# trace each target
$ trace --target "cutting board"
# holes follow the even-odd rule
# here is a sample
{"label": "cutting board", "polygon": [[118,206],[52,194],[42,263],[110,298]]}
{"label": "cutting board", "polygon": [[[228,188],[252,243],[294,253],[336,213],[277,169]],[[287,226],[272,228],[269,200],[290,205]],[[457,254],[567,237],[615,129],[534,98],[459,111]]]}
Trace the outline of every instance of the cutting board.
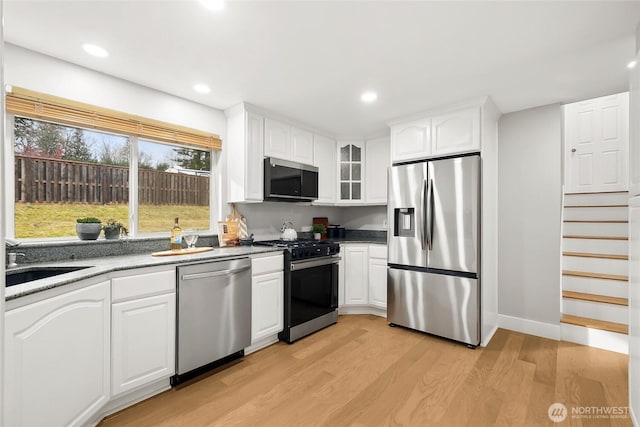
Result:
{"label": "cutting board", "polygon": [[231,203],[232,211],[226,218],[227,221],[236,221],[238,224],[237,238],[244,238],[248,237],[248,232],[246,218],[237,211],[237,207],[235,203]]}
{"label": "cutting board", "polygon": [[196,247],[194,248],[186,248],[179,250],[170,250],[152,253],[151,255],[159,257],[160,256],[166,256],[187,255],[211,251],[214,249],[211,247]]}

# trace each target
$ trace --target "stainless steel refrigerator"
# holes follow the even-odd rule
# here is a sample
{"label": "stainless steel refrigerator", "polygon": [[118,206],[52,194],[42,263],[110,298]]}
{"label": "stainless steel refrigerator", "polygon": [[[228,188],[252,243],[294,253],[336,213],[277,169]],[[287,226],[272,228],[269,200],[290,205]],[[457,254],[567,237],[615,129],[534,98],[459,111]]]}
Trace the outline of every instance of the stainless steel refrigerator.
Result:
{"label": "stainless steel refrigerator", "polygon": [[389,220],[388,241],[388,299],[387,318],[390,323],[426,332],[476,346],[480,343],[480,181],[480,158],[477,154],[458,157],[393,166],[389,173],[388,216]]}

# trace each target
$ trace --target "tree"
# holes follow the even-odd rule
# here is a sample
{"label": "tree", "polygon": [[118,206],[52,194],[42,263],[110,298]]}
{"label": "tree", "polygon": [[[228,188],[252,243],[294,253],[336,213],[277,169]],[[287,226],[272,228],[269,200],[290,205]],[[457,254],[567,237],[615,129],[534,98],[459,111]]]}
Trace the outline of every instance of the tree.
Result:
{"label": "tree", "polygon": [[114,141],[102,138],[100,151],[98,154],[98,160],[101,164],[121,166],[129,166],[129,152],[128,141],[120,146]]}
{"label": "tree", "polygon": [[211,159],[210,152],[196,149],[185,148],[174,149],[176,156],[175,161],[182,167],[187,169],[207,171],[211,171]]}
{"label": "tree", "polygon": [[62,159],[88,162],[96,162],[85,139],[84,132],[83,130],[76,128],[71,130],[71,131],[67,138]]}

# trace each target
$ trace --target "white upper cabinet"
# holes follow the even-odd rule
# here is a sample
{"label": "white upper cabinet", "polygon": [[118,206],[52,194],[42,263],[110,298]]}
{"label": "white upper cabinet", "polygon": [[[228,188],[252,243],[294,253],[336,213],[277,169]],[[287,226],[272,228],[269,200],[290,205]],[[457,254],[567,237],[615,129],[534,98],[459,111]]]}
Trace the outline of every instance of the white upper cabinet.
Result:
{"label": "white upper cabinet", "polygon": [[313,203],[322,204],[332,204],[336,202],[336,169],[337,165],[336,158],[336,141],[332,139],[319,135],[314,135],[314,165],[319,168],[318,187],[318,199]]}
{"label": "white upper cabinet", "polygon": [[432,153],[436,156],[467,152],[480,151],[480,108],[471,108],[455,112],[434,117],[431,120]]}
{"label": "white upper cabinet", "polygon": [[227,202],[263,202],[264,180],[263,172],[264,116],[247,110],[243,103],[225,111],[227,116],[228,134],[223,150],[226,154],[227,162]]}
{"label": "white upper cabinet", "polygon": [[297,162],[310,165],[314,164],[314,137],[312,133],[308,131],[292,127],[291,130],[291,139],[292,147],[291,160]]}
{"label": "white upper cabinet", "polygon": [[[627,191],[628,187],[629,147],[629,94],[625,93],[607,96],[565,105],[564,109],[565,129],[565,192],[575,193],[594,192]],[[632,157],[631,164],[636,162]],[[632,171],[633,174],[637,175],[637,171]]]}
{"label": "white upper cabinet", "polygon": [[291,127],[284,123],[272,119],[266,118],[264,125],[264,156],[269,157],[275,157],[280,159],[291,160],[292,155],[291,142]]}
{"label": "white upper cabinet", "polygon": [[356,203],[361,204],[364,200],[364,175],[365,143],[361,140],[346,140],[337,142],[338,150],[337,149],[338,160],[338,179],[339,183],[338,190],[338,203]]}
{"label": "white upper cabinet", "polygon": [[421,119],[391,126],[391,157],[394,162],[398,162],[422,158],[431,154],[431,119]]}
{"label": "white upper cabinet", "polygon": [[305,164],[313,164],[313,156],[314,152],[313,135],[311,132],[291,126],[282,122],[268,118],[266,118],[264,125],[264,157],[273,157]]}
{"label": "white upper cabinet", "polygon": [[364,164],[365,176],[365,204],[379,204],[383,205],[387,203],[387,179],[388,169],[391,164],[390,157],[389,137],[385,137],[366,141],[365,160]]}
{"label": "white upper cabinet", "polygon": [[481,131],[480,127],[481,111],[479,106],[462,108],[439,115],[435,115],[417,120],[413,120],[391,124],[391,160],[395,163],[426,158],[480,151],[481,147]]}
{"label": "white upper cabinet", "polygon": [[629,125],[629,168],[629,190],[630,196],[640,195],[640,53],[636,59],[639,64],[630,71],[629,117],[634,119],[630,120]]}

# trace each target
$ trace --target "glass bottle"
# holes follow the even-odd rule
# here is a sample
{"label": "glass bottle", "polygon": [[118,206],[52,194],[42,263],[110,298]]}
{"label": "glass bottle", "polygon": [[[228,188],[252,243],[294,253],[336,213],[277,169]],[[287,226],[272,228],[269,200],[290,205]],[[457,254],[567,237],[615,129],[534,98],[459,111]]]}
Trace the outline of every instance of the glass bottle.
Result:
{"label": "glass bottle", "polygon": [[179,219],[177,216],[175,219],[175,223],[172,229],[171,230],[171,250],[181,250],[182,248],[182,230],[179,225]]}

